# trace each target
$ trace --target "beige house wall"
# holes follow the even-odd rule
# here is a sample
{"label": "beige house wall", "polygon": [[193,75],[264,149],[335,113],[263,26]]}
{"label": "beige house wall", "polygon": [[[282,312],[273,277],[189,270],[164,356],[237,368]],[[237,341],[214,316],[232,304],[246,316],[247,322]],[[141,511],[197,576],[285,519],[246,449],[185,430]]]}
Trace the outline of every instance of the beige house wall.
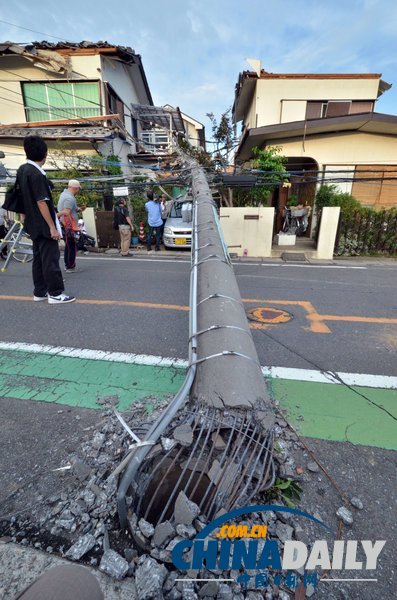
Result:
{"label": "beige house wall", "polygon": [[[359,78],[355,79],[318,79],[280,79],[258,79],[253,102],[245,122],[251,127],[259,127],[267,125],[304,119],[306,108],[306,101],[327,100],[375,100],[377,97],[379,82],[378,78],[368,79]],[[251,112],[255,111],[255,118]]]}
{"label": "beige house wall", "polygon": [[196,128],[192,123],[183,118],[183,122],[185,127],[188,139],[189,144],[195,148],[199,148],[200,147],[200,143],[197,129]]}
{"label": "beige house wall", "polygon": [[[323,184],[331,183],[337,186],[338,190],[345,193],[353,193],[353,180],[355,168],[361,165],[378,165],[397,166],[397,138],[392,136],[355,132],[335,135],[313,136],[300,141],[295,140],[276,142],[267,146],[282,146],[281,154],[288,157],[299,158],[305,157],[314,159],[317,163],[320,171],[325,171],[322,182]],[[376,200],[376,196],[371,196],[370,191],[372,183],[368,182],[367,193],[357,195],[357,190],[353,194],[364,204],[381,208],[389,208],[397,205],[397,197],[380,198]],[[336,177],[340,177],[346,180],[341,182],[331,181]],[[345,171],[339,174],[332,173],[329,171]]]}
{"label": "beige house wall", "polygon": [[246,117],[244,121],[245,128],[246,127],[250,129],[250,128],[254,128],[257,126],[256,123],[257,118],[256,113],[256,96],[254,95]]}
{"label": "beige house wall", "polygon": [[341,133],[337,135],[326,135],[309,137],[304,140],[278,140],[267,146],[281,146],[281,154],[290,157],[298,157],[313,158],[318,164],[321,170],[326,166],[334,165],[338,166],[346,165],[372,164],[375,159],[376,164],[397,165],[397,139],[391,136],[356,132],[357,133]]}

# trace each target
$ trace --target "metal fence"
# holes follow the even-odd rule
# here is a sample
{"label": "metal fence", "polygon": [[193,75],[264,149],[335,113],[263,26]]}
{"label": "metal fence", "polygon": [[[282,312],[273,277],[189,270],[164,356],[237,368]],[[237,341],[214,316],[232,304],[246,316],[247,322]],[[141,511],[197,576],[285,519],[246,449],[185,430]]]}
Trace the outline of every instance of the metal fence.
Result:
{"label": "metal fence", "polygon": [[334,254],[338,256],[347,255],[347,256],[370,255],[392,255],[397,254],[397,211],[393,210],[376,212],[376,211],[369,209],[352,212],[349,214],[341,214],[335,244]]}

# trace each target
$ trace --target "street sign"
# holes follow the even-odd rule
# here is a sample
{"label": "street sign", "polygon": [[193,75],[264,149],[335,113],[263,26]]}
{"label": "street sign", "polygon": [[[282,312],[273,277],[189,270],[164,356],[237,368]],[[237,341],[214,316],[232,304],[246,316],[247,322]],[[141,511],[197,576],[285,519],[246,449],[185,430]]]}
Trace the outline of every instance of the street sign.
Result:
{"label": "street sign", "polygon": [[116,197],[128,196],[128,187],[126,186],[122,187],[113,187],[113,195]]}

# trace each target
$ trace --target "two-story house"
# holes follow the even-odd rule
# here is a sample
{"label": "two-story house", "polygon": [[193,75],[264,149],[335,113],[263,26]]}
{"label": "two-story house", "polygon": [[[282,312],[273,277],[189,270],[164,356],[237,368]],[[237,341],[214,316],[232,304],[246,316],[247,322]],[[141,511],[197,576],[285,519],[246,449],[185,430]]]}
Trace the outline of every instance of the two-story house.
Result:
{"label": "two-story house", "polygon": [[[261,69],[259,63],[256,71],[240,73],[236,86],[233,110],[234,122],[242,122],[242,134],[235,158],[236,164],[242,164],[252,158],[252,147],[268,148],[277,146],[281,147],[281,154],[288,158],[287,168],[291,173],[292,191],[309,203],[313,203],[316,186],[320,182],[337,184],[342,191],[352,193],[362,204],[382,208],[397,206],[397,186],[390,185],[390,177],[397,177],[397,116],[375,113],[376,100],[391,87],[379,74],[274,74]],[[286,190],[281,190],[277,202],[281,208],[286,200]]]}
{"label": "two-story house", "polygon": [[6,42],[0,45],[0,146],[6,157],[4,162],[9,169],[16,169],[24,159],[22,146],[24,137],[29,133],[38,133],[47,140],[50,155],[59,140],[67,141],[78,154],[95,155],[97,150],[106,156],[110,154],[117,155],[125,173],[129,173],[134,157],[145,151],[146,135],[164,124],[175,132],[185,134],[185,128],[178,109],[166,110],[154,106],[140,55],[130,48],[113,45],[106,42],[56,43],[43,42],[24,45]]}

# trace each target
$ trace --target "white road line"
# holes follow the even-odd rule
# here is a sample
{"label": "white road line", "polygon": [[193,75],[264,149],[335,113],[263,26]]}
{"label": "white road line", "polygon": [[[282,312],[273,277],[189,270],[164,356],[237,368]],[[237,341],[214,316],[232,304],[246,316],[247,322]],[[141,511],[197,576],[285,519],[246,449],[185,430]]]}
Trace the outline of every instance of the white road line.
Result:
{"label": "white road line", "polygon": [[127,261],[125,257],[109,257],[100,256],[96,257],[78,257],[78,261],[94,260],[107,261],[119,261],[123,262],[127,264],[130,262],[159,262],[163,263],[165,262],[190,264],[190,260],[180,259],[170,259],[162,258],[157,259],[153,258],[147,258],[131,257],[131,259],[127,259]]}
{"label": "white road line", "polygon": [[[260,267],[294,268],[313,268],[344,269],[367,270],[366,266],[323,265],[305,264],[264,263],[248,263],[231,261],[234,266],[253,267],[262,266]],[[181,263],[191,264],[189,259],[173,258],[149,258],[136,256],[132,256],[131,259],[134,262],[158,262]],[[130,262],[123,257],[109,256],[97,256],[89,257],[85,256],[83,257],[78,257],[78,261],[95,260],[105,260],[120,261],[126,263]]]}
{"label": "white road line", "polygon": [[283,265],[278,265],[284,268],[287,267],[308,268],[312,268],[335,269],[350,269],[361,270],[365,270],[368,268],[365,266],[356,266],[334,265],[325,265],[305,264],[281,264]]}
{"label": "white road line", "polygon": [[[162,367],[172,367],[184,369],[188,367],[187,360],[159,356],[118,352],[110,352],[98,350],[63,347],[17,342],[0,342],[0,350],[14,350],[35,353],[40,353],[93,360],[97,360]],[[343,383],[354,386],[388,389],[397,389],[397,377],[380,375],[338,372],[335,373],[296,368],[268,366],[262,368],[263,376],[278,379],[304,381],[316,383],[337,384]]]}
{"label": "white road line", "polygon": [[262,372],[265,377],[269,377],[277,379],[294,380],[304,381],[316,383],[337,384],[343,383],[348,385],[366,387],[388,389],[397,389],[397,377],[382,375],[366,374],[339,372],[324,372],[306,369],[281,367],[262,367]]}

